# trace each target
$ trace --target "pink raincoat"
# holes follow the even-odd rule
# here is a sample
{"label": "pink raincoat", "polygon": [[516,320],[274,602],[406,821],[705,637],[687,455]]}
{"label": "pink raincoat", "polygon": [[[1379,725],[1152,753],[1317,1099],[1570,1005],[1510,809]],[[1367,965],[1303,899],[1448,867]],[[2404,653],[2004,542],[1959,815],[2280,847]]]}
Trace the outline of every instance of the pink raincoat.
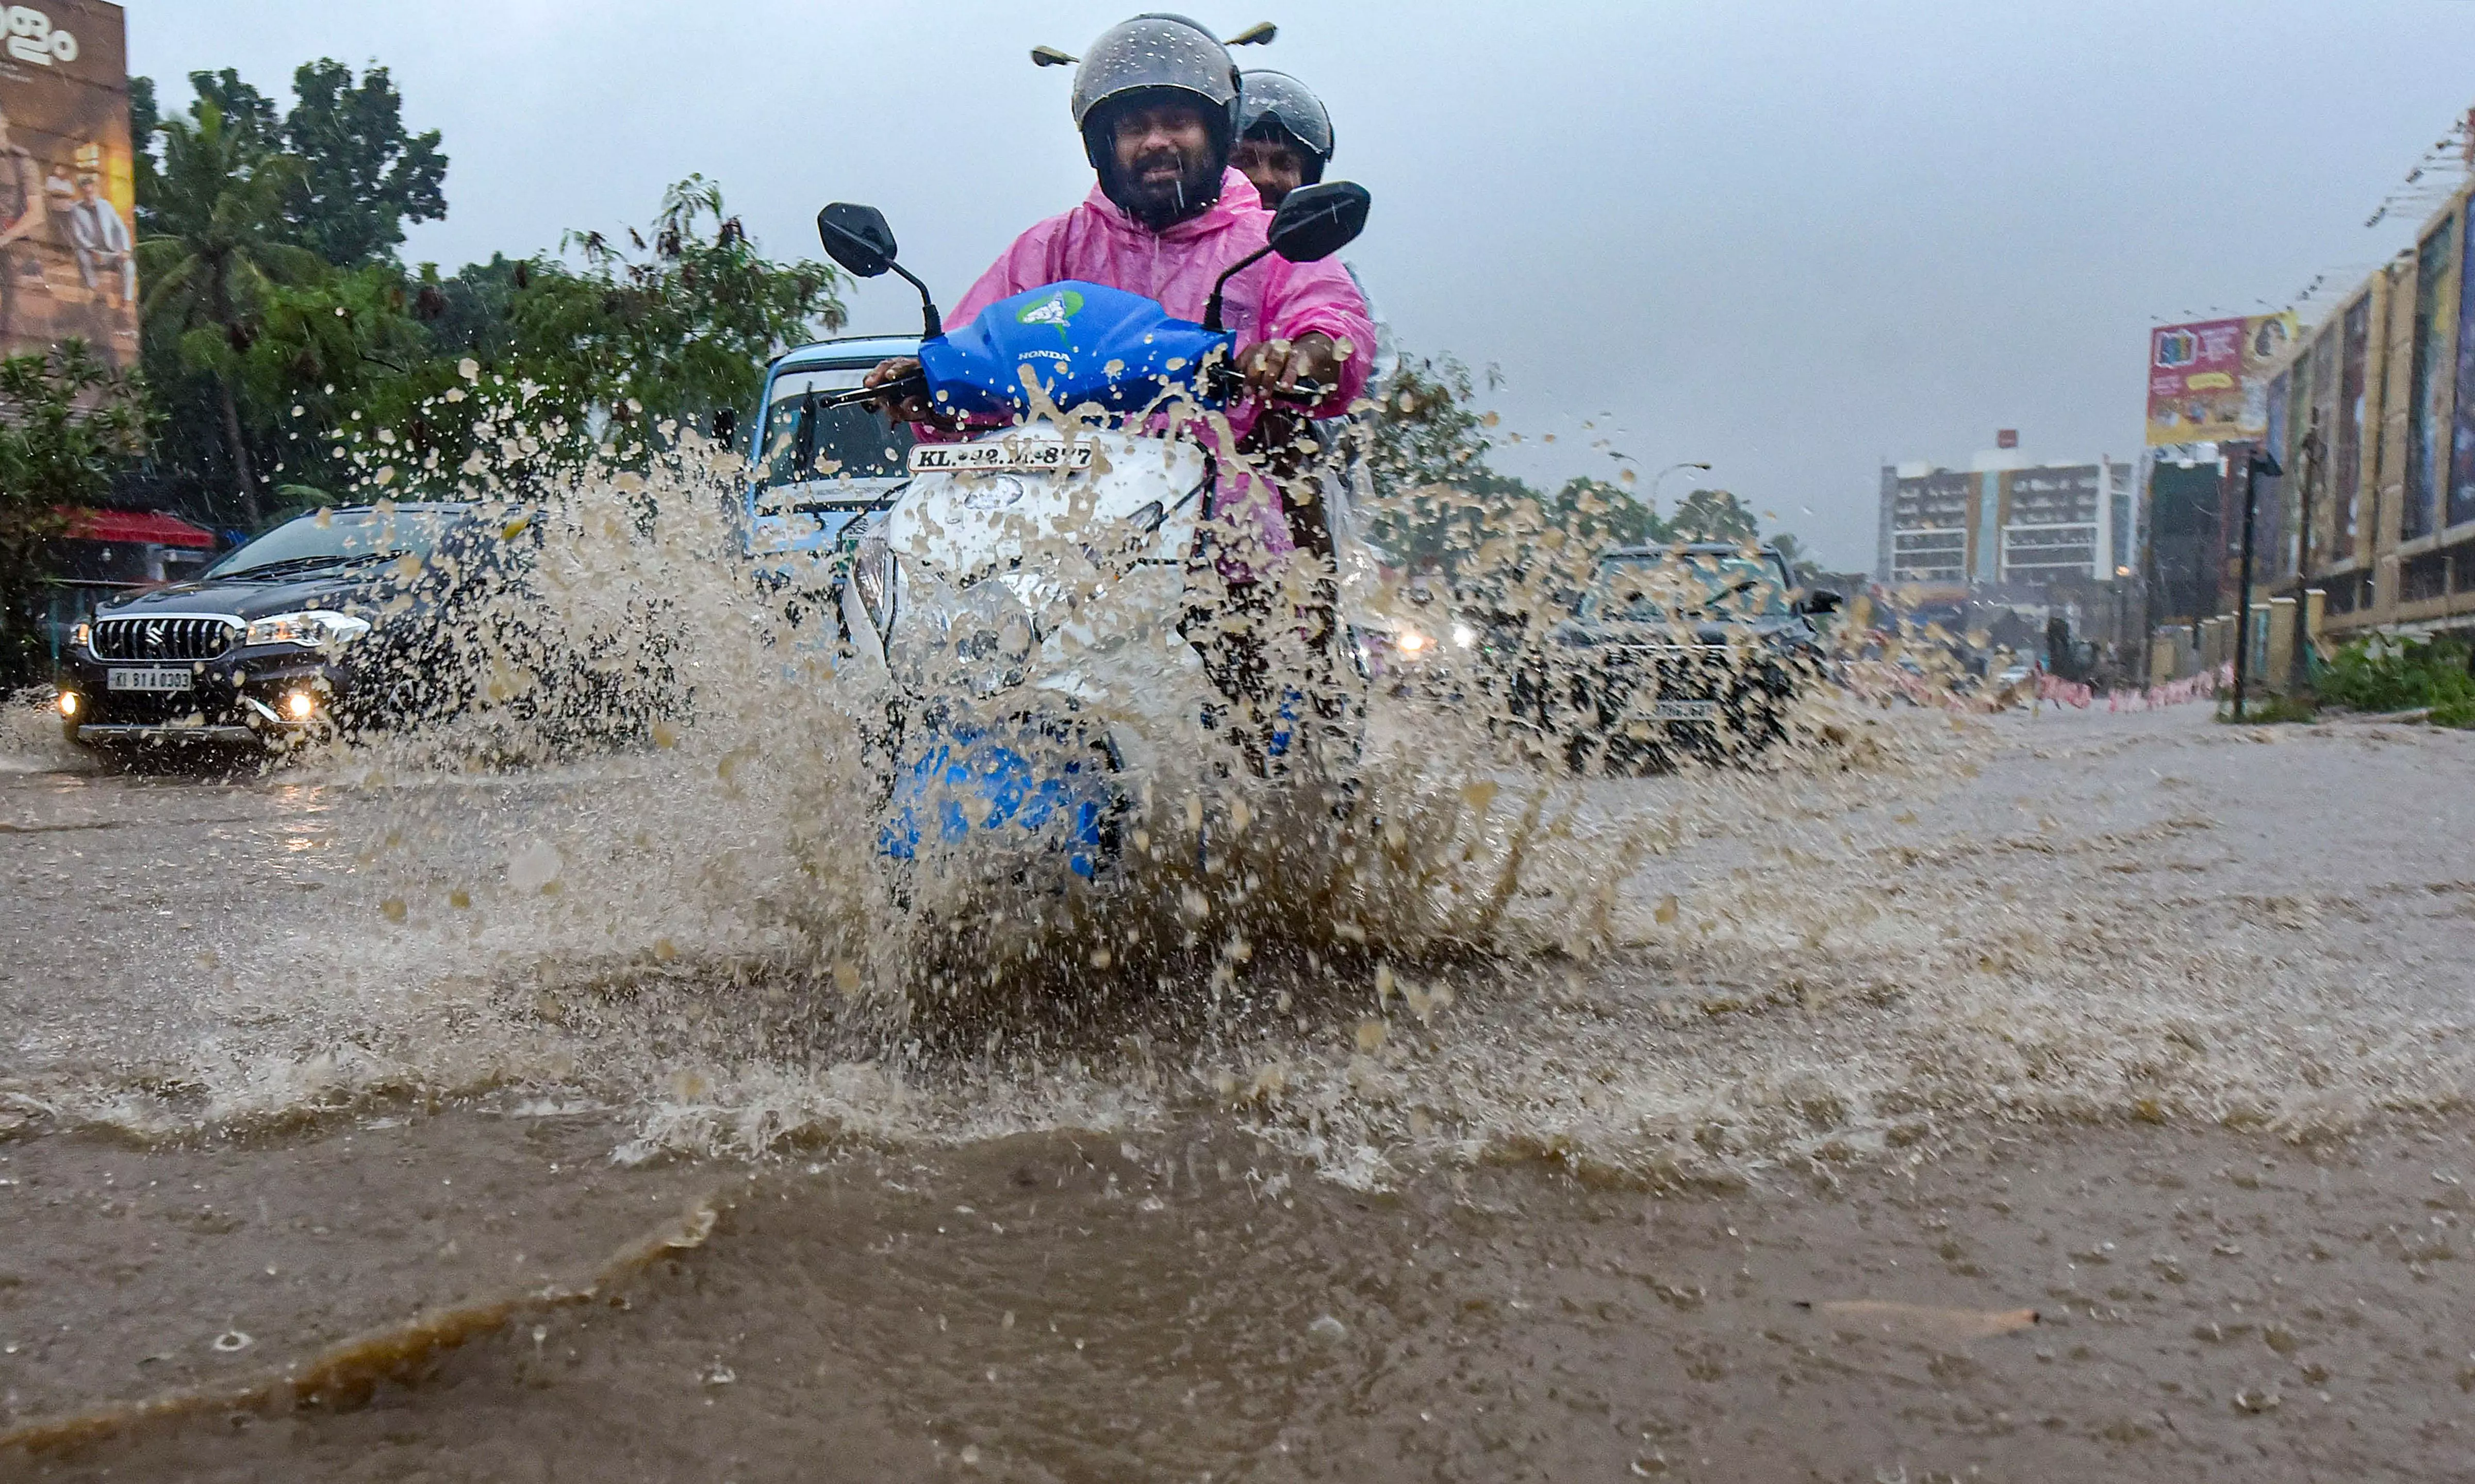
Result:
{"label": "pink raincoat", "polygon": [[[1096,184],[1081,206],[1033,226],[977,280],[951,312],[949,323],[967,325],[991,303],[1069,278],[1100,283],[1154,299],[1173,317],[1200,322],[1215,280],[1231,264],[1264,246],[1271,218],[1251,182],[1235,168],[1224,170],[1221,194],[1211,209],[1156,233],[1111,202]],[[1335,394],[1315,410],[1318,417],[1339,416],[1361,394],[1372,363],[1376,333],[1361,294],[1337,258],[1298,265],[1272,254],[1233,278],[1224,293],[1223,319],[1240,354],[1257,342],[1322,332],[1348,351]],[[1244,508],[1265,549],[1278,554],[1292,547],[1276,498],[1250,476],[1214,490],[1214,513],[1225,518]],[[1228,409],[1233,432],[1241,435],[1251,426],[1259,409],[1248,401]]]}

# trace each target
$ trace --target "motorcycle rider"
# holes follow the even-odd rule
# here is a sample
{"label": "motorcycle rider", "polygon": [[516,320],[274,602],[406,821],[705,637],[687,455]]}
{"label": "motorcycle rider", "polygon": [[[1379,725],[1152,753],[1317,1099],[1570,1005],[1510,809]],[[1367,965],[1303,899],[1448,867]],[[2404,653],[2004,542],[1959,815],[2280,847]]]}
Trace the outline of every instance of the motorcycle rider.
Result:
{"label": "motorcycle rider", "polygon": [[[1270,220],[1252,182],[1228,164],[1237,132],[1239,76],[1226,47],[1198,24],[1180,16],[1154,13],[1136,17],[1103,32],[1077,68],[1071,108],[1098,182],[1081,206],[1032,227],[971,286],[948,318],[966,324],[992,302],[1067,278],[1098,282],[1156,300],[1173,316],[1199,321],[1217,275],[1264,244]],[[1237,334],[1238,363],[1252,393],[1290,389],[1303,378],[1332,389],[1310,412],[1316,418],[1341,417],[1361,391],[1374,354],[1374,331],[1356,283],[1336,261],[1293,264],[1273,254],[1232,279],[1224,296],[1224,323]],[[866,385],[883,385],[918,371],[917,358],[897,356],[870,371]],[[935,424],[940,417],[924,397],[911,397],[888,410],[905,421]],[[1242,435],[1261,410],[1252,401],[1230,409],[1232,428]],[[1277,552],[1289,545],[1265,527],[1266,544]]]}
{"label": "motorcycle rider", "polygon": [[[1172,316],[1199,322],[1218,275],[1265,244],[1271,219],[1251,181],[1229,164],[1238,130],[1240,77],[1227,48],[1195,21],[1172,14],[1147,13],[1111,27],[1088,49],[1075,73],[1070,108],[1098,182],[1082,204],[1025,231],[964,296],[950,318],[967,324],[991,303],[1068,278],[1096,282],[1154,299]],[[1235,333],[1238,364],[1251,397],[1228,408],[1228,424],[1245,450],[1262,414],[1264,394],[1309,380],[1330,389],[1306,414],[1312,419],[1341,418],[1361,395],[1373,358],[1376,333],[1356,282],[1336,260],[1296,264],[1271,254],[1231,279],[1224,294],[1224,324]],[[1268,669],[1260,633],[1269,599],[1257,594],[1262,562],[1296,548],[1276,485],[1232,463],[1213,493],[1213,514],[1245,540],[1219,563],[1239,624],[1212,620],[1209,657],[1220,687],[1257,711],[1267,696]],[[887,407],[895,418],[930,426],[925,437],[950,426],[924,397],[911,396]],[[895,357],[871,370],[865,384],[881,387],[918,372],[916,357]]]}

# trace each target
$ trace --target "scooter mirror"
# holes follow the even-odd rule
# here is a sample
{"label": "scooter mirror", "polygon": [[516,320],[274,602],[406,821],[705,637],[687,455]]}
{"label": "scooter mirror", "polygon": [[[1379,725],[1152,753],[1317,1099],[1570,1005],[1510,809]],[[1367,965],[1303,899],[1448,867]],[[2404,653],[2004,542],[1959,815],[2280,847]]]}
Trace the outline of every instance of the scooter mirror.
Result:
{"label": "scooter mirror", "polygon": [[819,236],[829,256],[838,264],[859,278],[880,277],[894,265],[897,250],[895,239],[882,212],[875,207],[837,202],[824,207],[817,216]]}
{"label": "scooter mirror", "polygon": [[1302,263],[1321,260],[1339,251],[1362,233],[1371,205],[1371,196],[1364,187],[1350,182],[1332,182],[1299,187],[1288,194],[1277,211],[1267,236],[1271,249],[1289,261]]}

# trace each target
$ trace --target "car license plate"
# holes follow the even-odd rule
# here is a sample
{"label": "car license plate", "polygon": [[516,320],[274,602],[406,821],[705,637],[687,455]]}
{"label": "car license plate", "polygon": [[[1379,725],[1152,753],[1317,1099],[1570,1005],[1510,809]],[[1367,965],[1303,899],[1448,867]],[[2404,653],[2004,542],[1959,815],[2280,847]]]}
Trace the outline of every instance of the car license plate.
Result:
{"label": "car license plate", "polygon": [[108,689],[114,692],[170,693],[188,690],[192,683],[192,671],[188,666],[138,668],[111,668],[108,673]]}
{"label": "car license plate", "polygon": [[965,444],[918,444],[910,450],[908,461],[912,474],[950,473],[1067,473],[1087,470],[1092,465],[1094,447],[1089,440],[1070,443],[1058,439],[1017,437]]}
{"label": "car license plate", "polygon": [[1708,721],[1719,719],[1719,703],[1714,700],[1656,700],[1651,705],[1651,718],[1661,721]]}

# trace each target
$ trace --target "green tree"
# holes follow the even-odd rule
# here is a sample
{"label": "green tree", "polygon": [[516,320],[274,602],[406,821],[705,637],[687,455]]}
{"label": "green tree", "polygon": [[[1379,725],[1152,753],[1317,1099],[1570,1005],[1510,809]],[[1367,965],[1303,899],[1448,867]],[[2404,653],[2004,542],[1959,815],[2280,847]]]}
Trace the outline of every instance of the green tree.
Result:
{"label": "green tree", "polygon": [[1570,529],[1594,549],[1614,546],[1635,546],[1665,543],[1673,539],[1673,530],[1645,502],[1620,484],[1588,476],[1577,476],[1567,481],[1547,503],[1548,519]]}
{"label": "green tree", "polygon": [[145,426],[130,381],[72,338],[45,354],[0,358],[0,682],[20,683],[31,675],[47,648],[38,619],[50,541],[65,529],[64,511],[98,500],[109,492],[113,473],[140,450]]}
{"label": "green tree", "polygon": [[237,363],[248,404],[263,409],[261,442],[273,451],[271,474],[279,515],[311,503],[331,503],[360,476],[353,455],[356,438],[383,453],[400,445],[376,441],[381,428],[405,448],[418,436],[426,449],[433,444],[415,402],[423,389],[444,384],[451,372],[436,366],[436,346],[414,310],[419,297],[393,263],[372,263],[355,270],[323,274],[299,285],[270,284],[260,293],[257,334]]}
{"label": "green tree", "polygon": [[1769,538],[1770,544],[1777,549],[1788,567],[1793,579],[1800,588],[1812,588],[1820,586],[1826,574],[1818,562],[1804,550],[1799,538],[1790,532],[1777,531]]}
{"label": "green tree", "polygon": [[217,104],[202,95],[185,117],[161,123],[162,161],[150,208],[151,232],[141,235],[136,251],[145,290],[141,306],[154,358],[209,382],[231,476],[249,524],[260,523],[261,507],[237,394],[243,356],[257,335],[260,304],[268,286],[312,280],[324,267],[317,255],[290,242],[282,207],[302,176],[298,159],[266,151],[254,124],[235,129]]}
{"label": "green tree", "polygon": [[243,141],[255,153],[278,151],[282,143],[282,133],[274,102],[229,67],[218,71],[197,70],[187,75],[196,99],[212,105],[224,119],[226,129],[235,139]]}
{"label": "green tree", "polygon": [[156,147],[156,135],[161,120],[153,80],[141,76],[130,78],[130,114],[133,148],[133,170],[136,203],[136,223],[141,235],[150,229],[153,201],[157,190],[159,163]]}
{"label": "green tree", "polygon": [[333,264],[349,267],[392,258],[407,223],[443,219],[447,212],[443,185],[448,163],[438,131],[409,134],[402,119],[402,100],[385,66],[373,66],[356,81],[350,68],[328,58],[302,65],[294,74],[295,104],[283,118],[282,144],[304,162],[300,182],[287,207],[299,241]]}
{"label": "green tree", "polygon": [[1759,537],[1756,516],[1731,493],[1724,490],[1695,489],[1681,501],[1670,523],[1675,538],[1691,541],[1752,543]]}
{"label": "green tree", "polygon": [[263,335],[251,351],[253,397],[281,408],[286,499],[368,498],[380,490],[452,492],[479,477],[517,487],[592,455],[627,462],[671,442],[682,427],[709,427],[716,409],[750,407],[772,357],[844,324],[837,271],[820,261],[772,262],[749,241],[711,182],[694,177],[671,188],[650,229],[621,231],[625,251],[599,234],[570,234],[573,257],[493,258],[443,279],[430,264],[408,277],[382,263],[268,295]]}
{"label": "green tree", "polygon": [[[1371,415],[1371,441],[1367,463],[1374,499],[1369,537],[1393,562],[1413,569],[1459,569],[1518,508],[1535,512],[1537,494],[1522,481],[1497,473],[1487,462],[1495,416],[1475,409],[1479,378],[1459,359],[1448,355],[1403,362]],[[1498,380],[1491,369],[1485,376],[1490,387]]]}

